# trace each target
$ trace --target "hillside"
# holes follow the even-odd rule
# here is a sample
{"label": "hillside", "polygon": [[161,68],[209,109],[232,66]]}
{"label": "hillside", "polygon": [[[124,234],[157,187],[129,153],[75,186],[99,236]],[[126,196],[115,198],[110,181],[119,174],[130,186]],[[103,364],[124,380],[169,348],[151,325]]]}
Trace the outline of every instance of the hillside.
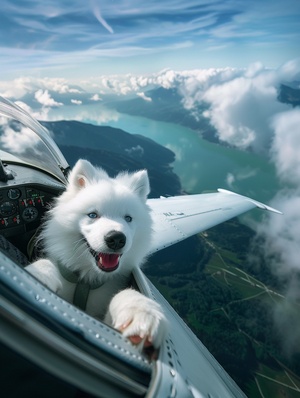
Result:
{"label": "hillside", "polygon": [[300,90],[299,88],[300,86],[298,81],[297,88],[292,87],[282,84],[281,84],[278,95],[278,100],[281,102],[285,103],[290,104],[294,107],[296,106],[300,106]]}
{"label": "hillside", "polygon": [[122,130],[104,126],[96,126],[75,121],[59,121],[57,122],[43,122],[44,126],[51,131],[56,142],[62,151],[71,167],[72,167],[79,158],[84,158],[91,161],[95,165],[103,167],[112,177],[122,170],[134,171],[140,169],[146,168],[149,174],[151,189],[150,197],[158,197],[161,195],[173,195],[180,194],[182,190],[178,176],[173,172],[172,163],[175,159],[175,155],[172,151],[141,135],[136,135],[130,134]]}

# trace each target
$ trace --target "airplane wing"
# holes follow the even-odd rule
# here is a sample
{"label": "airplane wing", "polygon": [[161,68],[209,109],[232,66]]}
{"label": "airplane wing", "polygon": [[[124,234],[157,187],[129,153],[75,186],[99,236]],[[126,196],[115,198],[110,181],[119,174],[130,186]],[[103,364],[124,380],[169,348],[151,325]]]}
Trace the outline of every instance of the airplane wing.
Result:
{"label": "airplane wing", "polygon": [[195,234],[199,233],[230,219],[246,212],[256,207],[273,212],[281,214],[281,212],[273,208],[262,203],[241,195],[219,188],[217,193],[212,193],[193,195],[187,195],[156,199],[149,199],[147,203],[150,207],[152,211],[152,216],[154,223],[153,230],[154,230],[152,243],[150,253],[158,251],[185,239]]}

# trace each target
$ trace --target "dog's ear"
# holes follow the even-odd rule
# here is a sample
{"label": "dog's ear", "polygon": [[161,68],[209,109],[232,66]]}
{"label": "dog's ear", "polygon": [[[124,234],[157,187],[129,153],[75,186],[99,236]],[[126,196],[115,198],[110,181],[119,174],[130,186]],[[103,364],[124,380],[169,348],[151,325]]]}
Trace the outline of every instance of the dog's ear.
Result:
{"label": "dog's ear", "polygon": [[150,186],[148,174],[146,170],[142,170],[135,173],[131,176],[132,182],[131,181],[131,186],[136,193],[145,201],[147,200],[147,197],[150,192]]}
{"label": "dog's ear", "polygon": [[147,197],[150,192],[150,185],[147,170],[141,170],[132,174],[128,173],[122,173],[117,176],[116,179],[118,179],[123,182],[122,183],[128,187],[134,192],[144,201],[146,201]]}
{"label": "dog's ear", "polygon": [[102,178],[106,178],[108,177],[105,171],[101,169],[95,168],[90,162],[86,160],[81,159],[77,161],[68,178],[69,186],[78,189],[84,188],[89,184]]}

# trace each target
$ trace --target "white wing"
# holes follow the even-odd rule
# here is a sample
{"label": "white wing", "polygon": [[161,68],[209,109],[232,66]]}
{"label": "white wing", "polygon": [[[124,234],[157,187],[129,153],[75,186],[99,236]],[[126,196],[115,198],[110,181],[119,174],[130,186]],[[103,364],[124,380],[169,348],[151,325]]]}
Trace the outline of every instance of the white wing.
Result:
{"label": "white wing", "polygon": [[188,237],[208,229],[234,217],[242,214],[256,207],[281,214],[281,212],[268,206],[247,197],[236,194],[226,190],[220,189],[215,193],[179,196],[156,199],[148,199],[147,204],[151,207],[154,224],[153,228],[154,232],[150,253],[157,251],[174,244]]}

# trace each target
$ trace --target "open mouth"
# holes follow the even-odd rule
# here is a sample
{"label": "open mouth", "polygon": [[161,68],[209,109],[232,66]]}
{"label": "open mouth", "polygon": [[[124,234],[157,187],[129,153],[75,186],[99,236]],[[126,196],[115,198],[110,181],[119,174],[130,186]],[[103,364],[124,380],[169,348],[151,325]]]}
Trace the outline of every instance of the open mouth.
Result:
{"label": "open mouth", "polygon": [[99,253],[94,256],[96,260],[97,266],[103,271],[107,272],[111,272],[117,269],[119,265],[119,262],[121,255],[119,254],[103,253]]}
{"label": "open mouth", "polygon": [[88,247],[89,247],[90,252],[95,259],[97,267],[105,272],[110,272],[114,271],[118,268],[120,259],[122,255],[123,254],[113,253],[109,253],[97,252],[91,248],[91,247],[86,239],[84,238]]}
{"label": "open mouth", "polygon": [[114,271],[118,268],[121,255],[122,254],[112,253],[104,253],[100,252],[98,253],[94,251],[90,246],[89,248],[91,253],[95,259],[96,260],[96,264],[98,268],[105,272],[110,272]]}

